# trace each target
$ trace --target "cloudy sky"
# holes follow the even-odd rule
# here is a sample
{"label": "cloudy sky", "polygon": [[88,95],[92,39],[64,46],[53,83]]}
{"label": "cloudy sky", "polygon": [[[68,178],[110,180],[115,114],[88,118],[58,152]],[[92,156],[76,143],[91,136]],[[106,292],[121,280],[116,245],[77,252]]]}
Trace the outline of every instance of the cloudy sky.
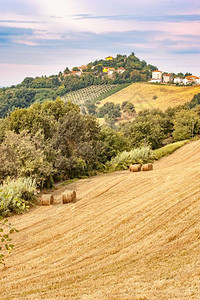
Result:
{"label": "cloudy sky", "polygon": [[71,67],[89,62],[110,55],[134,53],[140,58],[154,65],[158,66],[161,70],[170,72],[189,71],[196,75],[200,76],[200,2],[195,0],[97,0],[0,0],[0,86],[7,86],[21,82],[27,76],[34,76],[57,74],[67,66]]}

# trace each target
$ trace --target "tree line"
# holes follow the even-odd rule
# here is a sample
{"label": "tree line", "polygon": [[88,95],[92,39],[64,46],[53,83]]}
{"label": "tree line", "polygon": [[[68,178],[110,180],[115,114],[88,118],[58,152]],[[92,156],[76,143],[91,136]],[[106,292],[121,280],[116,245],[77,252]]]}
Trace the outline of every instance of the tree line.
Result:
{"label": "tree line", "polygon": [[[8,177],[14,178],[25,177],[30,177],[36,180],[37,185],[41,187],[51,187],[55,181],[78,177],[86,176],[104,171],[106,163],[121,152],[145,146],[147,146],[154,150],[174,141],[189,139],[199,134],[200,122],[200,94],[197,94],[190,103],[177,107],[168,109],[164,112],[158,109],[150,110],[145,110],[138,113],[133,121],[123,123],[116,127],[111,128],[107,126],[100,127],[95,116],[81,114],[79,107],[71,102],[64,104],[63,100],[48,101],[42,104],[36,103],[28,108],[18,108],[4,119],[0,120],[0,181],[2,182]],[[111,110],[111,114],[116,113],[116,106],[113,113],[109,103],[101,109],[99,113],[104,115]],[[128,103],[124,103],[125,108]]]}

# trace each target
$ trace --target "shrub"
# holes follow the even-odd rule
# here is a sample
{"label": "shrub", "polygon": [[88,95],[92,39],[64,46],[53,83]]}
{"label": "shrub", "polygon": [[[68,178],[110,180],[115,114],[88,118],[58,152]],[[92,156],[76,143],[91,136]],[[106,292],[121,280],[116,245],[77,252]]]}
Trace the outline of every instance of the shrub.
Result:
{"label": "shrub", "polygon": [[29,209],[30,205],[32,205],[36,198],[35,198],[34,194],[36,191],[36,182],[30,178],[20,178],[16,180],[12,180],[8,179],[1,185],[0,186],[0,216],[7,216],[11,214],[13,212],[18,213],[18,214],[23,212],[24,211]]}
{"label": "shrub", "polygon": [[126,169],[128,168],[130,164],[141,163],[141,164],[146,163],[153,162],[155,158],[154,152],[149,148],[151,147],[141,147],[143,148],[138,148],[134,149],[129,152],[125,151],[116,156],[117,157],[112,158],[110,162],[108,163],[107,163],[106,167],[108,171],[113,171]]}
{"label": "shrub", "polygon": [[157,160],[165,156],[168,156],[169,155],[184,145],[190,141],[186,140],[184,141],[180,141],[170,144],[167,145],[159,149],[154,150],[154,153]]}
{"label": "shrub", "polygon": [[9,223],[7,219],[2,220],[4,219],[1,216],[0,218],[0,264],[2,264],[5,266],[4,256],[4,252],[7,251],[8,251],[10,254],[14,246],[14,245],[10,243],[12,240],[10,237],[10,235],[14,233],[19,231],[17,230],[13,227],[11,223]]}

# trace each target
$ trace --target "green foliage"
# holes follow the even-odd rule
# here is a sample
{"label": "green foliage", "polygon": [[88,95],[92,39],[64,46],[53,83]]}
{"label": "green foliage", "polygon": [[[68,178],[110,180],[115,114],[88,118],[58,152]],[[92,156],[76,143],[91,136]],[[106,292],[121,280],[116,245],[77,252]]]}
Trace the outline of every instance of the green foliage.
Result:
{"label": "green foliage", "polygon": [[112,102],[106,102],[103,106],[99,108],[98,115],[99,118],[107,116],[109,120],[115,120],[116,118],[121,116],[121,109],[119,104],[115,104]]}
{"label": "green foliage", "polygon": [[114,157],[123,151],[129,149],[129,145],[128,140],[121,134],[123,133],[117,132],[117,131],[110,128],[110,127],[105,126],[101,129],[100,138],[101,143],[102,141],[101,150],[101,158],[100,158],[102,163],[106,163],[106,161],[110,161],[112,157]]}
{"label": "green foliage", "polygon": [[76,71],[80,71],[78,67],[73,67],[73,69],[71,70]]}
{"label": "green foliage", "polygon": [[134,115],[132,114],[136,113],[134,105],[130,102],[126,101],[125,100],[122,104],[121,109],[122,107],[123,112],[129,115]]}
{"label": "green foliage", "polygon": [[121,153],[115,157],[111,159],[111,161],[107,163],[106,168],[109,171],[114,171],[126,169],[128,168],[130,164],[135,164],[140,163],[140,164],[153,162],[155,160],[155,156],[153,151],[149,148],[151,147],[140,147],[142,148],[137,148],[132,150],[129,152],[125,151]]}
{"label": "green foliage", "polygon": [[187,110],[183,110],[178,112],[177,112],[174,117],[174,127],[173,136],[175,141],[183,140],[191,138],[195,135],[199,134],[200,124],[200,119],[197,113],[197,112],[190,110],[192,111]]}
{"label": "green foliage", "polygon": [[30,136],[24,131],[19,134],[12,132],[7,132],[5,139],[0,147],[0,181],[4,180],[8,176],[13,178],[24,177],[31,177],[35,179],[38,186],[44,186],[45,182],[51,178],[53,171],[53,167],[51,163],[47,161],[43,149],[38,147],[37,142],[37,137],[34,142]]}
{"label": "green foliage", "polygon": [[95,104],[88,100],[85,102],[85,106],[87,110],[88,114],[96,115],[94,114],[96,114],[96,110],[97,108]]}
{"label": "green foliage", "polygon": [[102,169],[101,157],[99,141],[100,129],[96,120],[91,116],[81,116],[79,107],[71,102],[65,103],[58,99],[56,101],[52,101],[41,104],[35,104],[26,109],[19,109],[15,111],[0,124],[0,134],[2,141],[0,148],[0,181],[9,176],[13,178],[24,177],[30,177],[36,180],[37,185],[41,187],[51,187],[54,180],[77,177],[87,175],[93,170]]}
{"label": "green foliage", "polygon": [[[192,137],[199,133],[199,120],[200,110],[198,105],[191,110],[188,105],[177,107],[163,112],[157,109],[149,110],[145,110],[139,113],[133,121],[121,124],[118,128],[114,127],[115,119],[121,115],[121,110],[120,105],[116,105],[108,102],[98,109],[98,114],[101,118],[103,115],[107,123],[115,128],[100,127],[96,119],[91,115],[81,115],[79,106],[70,101],[65,103],[58,98],[54,101],[45,101],[43,104],[35,103],[28,108],[17,109],[8,116],[4,120],[0,120],[0,180],[3,181],[9,176],[14,179],[21,177],[30,177],[35,180],[37,185],[41,187],[51,187],[54,181],[79,178],[105,170],[105,166],[110,170],[114,170],[126,168],[130,163],[147,162],[153,159],[151,148],[156,149],[165,145],[166,141],[180,140]],[[134,105],[125,100],[122,105],[123,112],[129,114],[136,114]],[[92,114],[96,114],[96,107],[93,99],[86,102],[88,112]],[[167,148],[162,148],[161,153],[157,156],[162,156],[176,146],[174,145]],[[22,84],[31,85],[34,80],[28,79]],[[75,78],[73,80],[68,78],[70,84],[74,84],[79,79]],[[56,77],[51,77],[52,82],[56,83]],[[137,59],[132,55],[131,59],[137,63]],[[124,57],[118,57],[121,62],[123,62]],[[129,153],[130,149],[134,149],[138,149]],[[86,84],[89,82],[85,76]],[[84,105],[80,109],[83,112]]]}
{"label": "green foliage", "polygon": [[32,205],[35,200],[35,198],[34,194],[36,191],[36,181],[31,179],[32,178],[19,178],[16,180],[12,180],[8,179],[1,185],[0,186],[0,216],[4,217],[9,215],[14,212],[19,214],[29,209],[30,205]]}
{"label": "green foliage", "polygon": [[167,156],[171,154],[175,151],[189,142],[190,141],[186,140],[184,141],[180,141],[170,144],[167,145],[161,148],[154,150],[154,153],[157,160],[163,157]]}
{"label": "green foliage", "polygon": [[[155,66],[149,65],[143,60],[141,61],[138,57],[137,58],[133,52],[129,56],[123,55],[118,54],[113,60],[109,60],[109,61],[101,59],[102,60],[97,60],[94,62],[92,62],[88,65],[93,66],[97,66],[101,65],[105,67],[111,67],[117,69],[123,67],[126,71],[122,74],[118,74],[116,71],[112,79],[113,84],[114,83],[125,83],[141,81],[147,81],[151,76],[151,72],[157,69]],[[93,71],[96,72],[96,70]],[[99,72],[101,71],[100,69]]]}
{"label": "green foliage", "polygon": [[131,122],[128,122],[121,125],[121,129],[123,133],[130,141],[132,147],[138,147],[148,145],[155,149],[161,147],[163,139],[167,137],[172,131],[173,125],[170,121],[169,117],[165,115],[162,111],[156,109],[154,110],[147,110],[140,112],[138,116]]}
{"label": "green foliage", "polygon": [[191,102],[188,103],[189,108],[191,109],[197,106],[198,105],[200,105],[200,93],[196,94],[198,95],[195,95],[191,101]]}
{"label": "green foliage", "polygon": [[3,219],[0,215],[0,264],[3,264],[5,267],[5,261],[4,257],[5,257],[4,253],[6,252],[11,253],[12,250],[14,246],[11,242],[12,240],[10,236],[12,234],[15,232],[18,232],[18,230],[13,227],[11,223],[8,222],[8,219]]}

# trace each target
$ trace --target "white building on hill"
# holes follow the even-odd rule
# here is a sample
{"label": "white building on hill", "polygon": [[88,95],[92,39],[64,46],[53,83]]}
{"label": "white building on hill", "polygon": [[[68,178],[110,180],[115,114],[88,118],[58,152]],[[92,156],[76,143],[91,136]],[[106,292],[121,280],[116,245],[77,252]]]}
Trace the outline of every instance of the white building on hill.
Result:
{"label": "white building on hill", "polygon": [[152,73],[152,78],[150,82],[153,83],[162,83],[162,72],[158,70],[154,71]]}
{"label": "white building on hill", "polygon": [[177,84],[182,84],[183,82],[183,78],[179,77],[175,77],[177,78],[174,78],[174,83]]}
{"label": "white building on hill", "polygon": [[168,83],[173,81],[173,75],[171,74],[164,74],[163,77],[163,83]]}
{"label": "white building on hill", "polygon": [[200,84],[200,78],[198,76],[190,75],[191,76],[186,76],[184,80],[183,79],[183,83],[184,85],[193,84]]}

